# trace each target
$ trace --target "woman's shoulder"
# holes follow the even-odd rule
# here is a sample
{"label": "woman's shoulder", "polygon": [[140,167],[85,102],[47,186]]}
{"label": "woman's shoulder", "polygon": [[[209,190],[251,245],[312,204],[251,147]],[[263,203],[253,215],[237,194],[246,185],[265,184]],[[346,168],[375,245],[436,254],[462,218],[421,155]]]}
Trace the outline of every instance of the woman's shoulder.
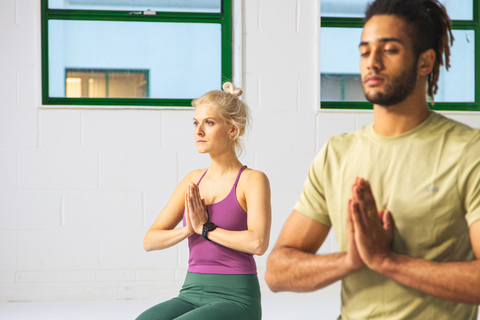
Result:
{"label": "woman's shoulder", "polygon": [[208,168],[203,168],[205,169],[197,169],[190,172],[182,179],[181,184],[184,183],[190,184],[188,183],[193,182],[197,185],[198,181]]}
{"label": "woman's shoulder", "polygon": [[246,168],[242,174],[244,180],[247,184],[254,183],[263,183],[261,184],[267,183],[268,185],[268,178],[265,173],[261,171],[253,169]]}

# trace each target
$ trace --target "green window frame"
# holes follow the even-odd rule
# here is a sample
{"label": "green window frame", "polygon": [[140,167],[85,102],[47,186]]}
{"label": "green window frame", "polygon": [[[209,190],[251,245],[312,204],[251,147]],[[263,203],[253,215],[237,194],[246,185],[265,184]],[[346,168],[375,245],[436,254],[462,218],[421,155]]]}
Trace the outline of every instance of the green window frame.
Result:
{"label": "green window frame", "polygon": [[[53,20],[120,21],[125,22],[131,21],[140,22],[207,23],[216,23],[221,25],[221,78],[223,82],[232,80],[233,58],[233,27],[232,0],[221,0],[221,9],[219,13],[189,12],[158,12],[144,14],[144,11],[133,11],[85,10],[55,9],[48,8],[48,0],[41,0],[41,35],[42,57],[42,105],[79,105],[102,106],[139,106],[160,107],[164,106],[173,107],[190,107],[192,99],[133,98],[81,98],[49,97],[49,51],[48,44],[49,26],[48,21]],[[222,87],[220,82],[218,90]]]}
{"label": "green window frame", "polygon": [[[475,34],[475,102],[471,103],[441,102],[435,102],[433,106],[429,103],[431,110],[444,111],[480,111],[480,88],[478,87],[480,84],[480,33],[479,18],[480,0],[473,0],[473,20],[452,20],[452,30],[473,30]],[[321,28],[363,28],[363,18],[322,17],[321,18]],[[373,105],[368,102],[362,102],[324,101],[320,101],[320,109],[360,109],[366,110],[373,109]]]}

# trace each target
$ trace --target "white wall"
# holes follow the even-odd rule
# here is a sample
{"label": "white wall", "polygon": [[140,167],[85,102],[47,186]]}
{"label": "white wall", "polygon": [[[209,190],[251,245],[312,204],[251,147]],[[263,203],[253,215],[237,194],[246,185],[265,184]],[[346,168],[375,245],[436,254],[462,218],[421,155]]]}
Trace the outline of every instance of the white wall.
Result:
{"label": "white wall", "polygon": [[[150,298],[176,294],[186,273],[188,252],[186,243],[164,251],[145,253],[141,247],[144,233],[165,204],[178,181],[190,170],[209,165],[208,157],[197,154],[193,143],[191,120],[194,112],[183,110],[121,110],[47,109],[41,107],[40,54],[40,0],[1,0],[0,7],[0,182],[0,301],[127,299]],[[247,140],[247,153],[242,161],[249,166],[263,171],[269,176],[272,188],[273,222],[270,251],[284,222],[291,211],[301,189],[309,165],[318,150],[331,135],[355,130],[372,120],[372,113],[341,113],[317,112],[318,81],[319,6],[316,0],[244,0],[243,5],[243,77],[244,97],[253,111],[253,130]],[[257,259],[263,292],[269,294],[263,279],[268,253]],[[455,117],[473,126],[480,127],[480,115],[465,114]],[[330,236],[320,251],[326,253],[337,250]]]}

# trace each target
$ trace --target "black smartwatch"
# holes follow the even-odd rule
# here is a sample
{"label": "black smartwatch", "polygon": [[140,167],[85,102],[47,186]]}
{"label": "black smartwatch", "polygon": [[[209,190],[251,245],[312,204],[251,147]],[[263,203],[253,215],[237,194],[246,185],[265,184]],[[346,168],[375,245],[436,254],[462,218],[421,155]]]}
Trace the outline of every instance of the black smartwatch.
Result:
{"label": "black smartwatch", "polygon": [[208,241],[212,241],[208,238],[208,232],[212,231],[216,229],[216,225],[212,222],[206,222],[203,226],[202,234],[202,238]]}

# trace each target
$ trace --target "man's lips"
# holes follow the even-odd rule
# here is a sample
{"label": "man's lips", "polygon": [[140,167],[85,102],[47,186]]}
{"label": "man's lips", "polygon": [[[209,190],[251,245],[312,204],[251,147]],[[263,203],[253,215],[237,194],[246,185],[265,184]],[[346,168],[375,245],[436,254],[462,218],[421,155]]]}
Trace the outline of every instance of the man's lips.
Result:
{"label": "man's lips", "polygon": [[367,76],[365,83],[370,86],[376,86],[384,82],[385,81],[384,78],[383,78],[379,76],[369,76],[368,78]]}
{"label": "man's lips", "polygon": [[201,143],[206,142],[205,140],[198,140],[197,143]]}

